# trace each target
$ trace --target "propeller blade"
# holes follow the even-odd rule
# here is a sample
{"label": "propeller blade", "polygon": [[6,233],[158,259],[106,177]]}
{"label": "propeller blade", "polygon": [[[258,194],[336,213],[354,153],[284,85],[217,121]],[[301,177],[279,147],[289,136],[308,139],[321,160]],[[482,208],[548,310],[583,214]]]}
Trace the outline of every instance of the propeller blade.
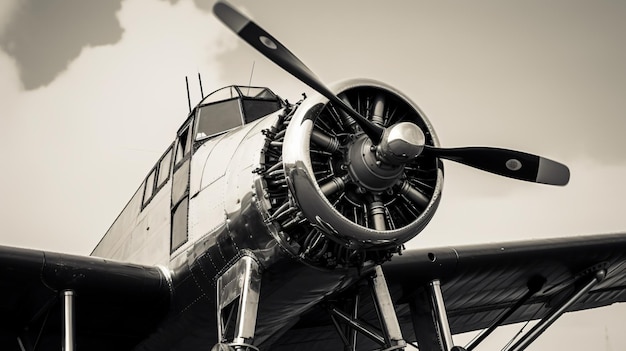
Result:
{"label": "propeller blade", "polygon": [[214,14],[228,27],[236,33],[244,40],[273,62],[298,79],[327,98],[334,104],[353,117],[369,138],[376,144],[380,142],[384,129],[365,118],[331,92],[317,77],[313,72],[282,44],[272,36],[234,8],[228,4],[223,2],[217,2],[213,8]]}
{"label": "propeller blade", "polygon": [[464,164],[485,171],[511,178],[527,181],[545,184],[562,186],[567,184],[570,177],[570,173],[568,167],[558,162],[539,156],[518,151],[497,148],[485,147],[441,148],[429,146],[425,146],[424,153],[430,155]]}

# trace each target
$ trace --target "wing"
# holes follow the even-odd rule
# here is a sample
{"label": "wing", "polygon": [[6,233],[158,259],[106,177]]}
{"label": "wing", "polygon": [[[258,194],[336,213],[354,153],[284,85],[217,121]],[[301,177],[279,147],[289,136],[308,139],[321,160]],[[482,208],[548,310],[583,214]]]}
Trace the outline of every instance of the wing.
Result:
{"label": "wing", "polygon": [[[606,269],[606,277],[566,311],[590,309],[626,301],[626,234],[609,235],[542,240],[421,251],[413,252],[392,263],[386,270],[393,294],[402,300],[416,283],[434,279],[441,280],[451,328],[454,334],[488,327],[497,317],[522,298],[529,290],[528,285],[537,280],[544,282],[537,292],[515,313],[505,323],[507,324],[545,317],[549,307],[567,295],[597,270]],[[408,314],[407,310],[399,309],[399,314],[405,318]]]}
{"label": "wing", "polygon": [[0,350],[57,350],[61,348],[62,320],[60,293],[64,290],[74,290],[75,296],[76,343],[78,348],[92,350],[118,350],[129,349],[152,331],[167,312],[170,296],[170,290],[167,277],[159,268],[133,265],[92,257],[85,257],[0,246]]}
{"label": "wing", "polygon": [[[420,288],[435,279],[440,280],[447,313],[453,334],[486,328],[517,303],[521,302],[521,306],[501,324],[508,324],[545,317],[553,306],[570,295],[595,272],[602,269],[606,270],[606,277],[568,308],[567,312],[600,307],[626,300],[626,234],[603,235],[529,241],[411,251],[383,265],[386,278],[405,339],[415,341],[410,302]],[[285,346],[305,349],[339,347],[343,345],[323,306],[318,306],[306,315],[278,341],[275,350]],[[375,325],[376,313],[373,308],[361,305],[358,318]],[[535,285],[539,290],[526,300],[522,300],[529,290],[529,285]],[[331,297],[336,301],[341,301],[342,295]]]}

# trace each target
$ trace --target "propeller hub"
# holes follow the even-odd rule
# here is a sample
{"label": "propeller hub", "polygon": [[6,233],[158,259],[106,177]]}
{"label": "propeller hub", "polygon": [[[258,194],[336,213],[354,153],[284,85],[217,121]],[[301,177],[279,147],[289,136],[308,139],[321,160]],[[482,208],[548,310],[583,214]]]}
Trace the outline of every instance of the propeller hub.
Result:
{"label": "propeller hub", "polygon": [[363,134],[351,145],[347,154],[347,159],[348,171],[352,180],[361,187],[370,191],[377,192],[382,192],[394,185],[403,173],[404,168],[403,164],[394,164],[381,161],[377,156],[378,147],[373,146],[371,139]]}
{"label": "propeller hub", "polygon": [[424,133],[416,124],[408,122],[400,122],[386,129],[384,133],[381,141],[377,148],[376,156],[381,162],[392,165],[401,165],[412,161],[422,153],[426,140]]}

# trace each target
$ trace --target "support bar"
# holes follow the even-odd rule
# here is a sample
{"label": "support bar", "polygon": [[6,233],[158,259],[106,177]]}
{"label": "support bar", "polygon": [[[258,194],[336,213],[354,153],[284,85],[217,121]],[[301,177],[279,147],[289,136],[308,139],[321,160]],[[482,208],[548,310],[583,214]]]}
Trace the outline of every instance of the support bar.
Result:
{"label": "support bar", "polygon": [[508,318],[522,306],[529,299],[542,288],[546,281],[544,277],[535,276],[529,280],[528,285],[528,290],[526,294],[519,300],[508,310],[503,314],[495,321],[475,339],[471,342],[465,347],[467,351],[471,351],[478,345]]}
{"label": "support bar", "polygon": [[[381,267],[378,264],[373,270],[367,280],[372,300],[372,304],[376,313],[378,325],[374,326],[366,321],[359,319],[360,294],[363,286],[359,285],[354,291],[354,297],[353,304],[350,312],[346,312],[334,306],[329,305],[328,312],[335,327],[344,344],[344,350],[349,351],[355,351],[357,348],[357,332],[361,334],[380,346],[384,350],[389,350],[404,349],[407,345],[403,337],[397,317],[392,299]],[[344,333],[339,322],[343,322],[347,328]],[[351,308],[346,305],[347,309]]]}
{"label": "support bar", "polygon": [[440,280],[434,280],[429,283],[428,287],[430,291],[431,301],[431,307],[437,324],[441,345],[443,350],[450,350],[454,346],[448,320],[440,284]]}
{"label": "support bar", "polygon": [[332,310],[330,316],[332,321],[335,328],[346,348],[350,346],[350,343],[342,330],[342,329],[337,319],[332,313]]}
{"label": "support bar", "polygon": [[413,324],[413,328],[420,351],[448,351],[452,350],[456,351],[463,350],[463,348],[454,346],[451,332],[447,316],[446,309],[441,288],[441,284],[439,280],[433,280],[425,284],[419,285],[413,293],[409,301],[409,305]]}
{"label": "support bar", "polygon": [[75,294],[73,290],[64,290],[61,294],[62,299],[63,319],[63,329],[62,333],[63,337],[62,342],[62,351],[75,351],[75,315],[74,304]]}
{"label": "support bar", "polygon": [[372,275],[370,282],[374,300],[374,305],[377,311],[386,341],[390,347],[401,345],[402,346],[406,345],[406,342],[404,341],[391,296],[381,266],[376,265],[374,275]]}
{"label": "support bar", "polygon": [[[359,309],[360,297],[358,293],[356,293],[354,298],[352,315],[352,319],[355,320],[358,318]],[[350,342],[352,346],[350,351],[356,351],[358,331],[354,328],[351,332],[350,338]]]}
{"label": "support bar", "polygon": [[553,309],[537,324],[517,342],[507,351],[523,351],[538,337],[549,327],[574,303],[593,288],[596,284],[603,280],[606,275],[606,270],[603,269],[596,272],[590,280],[571,296]]}
{"label": "support bar", "polygon": [[364,335],[380,345],[383,346],[385,345],[385,339],[366,325],[362,323],[357,320],[353,320],[350,316],[334,307],[330,309],[331,316],[337,317],[346,323],[355,330],[362,333]]}

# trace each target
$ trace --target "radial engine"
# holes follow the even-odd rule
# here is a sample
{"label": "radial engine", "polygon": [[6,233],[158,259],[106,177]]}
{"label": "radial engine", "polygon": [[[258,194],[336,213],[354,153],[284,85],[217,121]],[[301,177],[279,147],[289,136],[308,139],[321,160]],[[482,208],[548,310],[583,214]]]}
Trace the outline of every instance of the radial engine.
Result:
{"label": "radial engine", "polygon": [[350,116],[320,95],[308,98],[281,118],[272,130],[268,131],[262,175],[262,204],[270,230],[288,251],[305,262],[319,267],[330,268],[359,265],[366,260],[382,262],[401,250],[401,245],[422,231],[432,217],[440,200],[443,180],[442,162],[435,157],[422,153],[424,145],[438,146],[436,134],[422,111],[409,99],[396,90],[380,82],[360,79],[338,83],[330,87],[341,99],[367,118],[386,130],[381,140],[376,146]]}

